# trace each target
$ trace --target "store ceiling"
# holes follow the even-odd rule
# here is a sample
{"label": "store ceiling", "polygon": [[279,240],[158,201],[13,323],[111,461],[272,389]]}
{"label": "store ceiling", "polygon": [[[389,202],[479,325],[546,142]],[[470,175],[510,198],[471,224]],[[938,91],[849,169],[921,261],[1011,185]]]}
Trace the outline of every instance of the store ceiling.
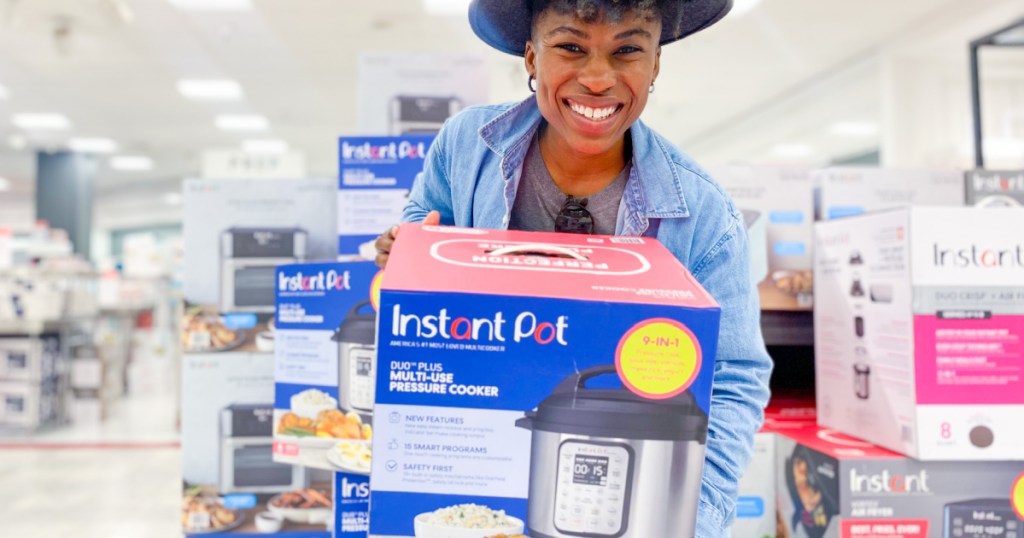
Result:
{"label": "store ceiling", "polygon": [[[473,36],[462,16],[427,16],[421,0],[354,1],[348,0],[252,0],[252,10],[239,12],[188,11],[175,8],[169,0],[0,0],[0,84],[9,95],[0,101],[0,176],[11,180],[12,192],[31,191],[32,153],[36,148],[62,148],[71,136],[113,138],[122,153],[149,155],[156,165],[150,172],[121,172],[102,166],[99,181],[100,192],[128,183],[148,183],[172,189],[177,178],[198,173],[200,152],[212,148],[236,148],[247,138],[280,138],[307,155],[311,175],[336,175],[335,137],[355,131],[356,94],[355,71],[359,50],[475,52],[486,55],[491,67],[490,86],[493,101],[523,98],[527,92],[520,59],[492,52]],[[720,130],[755,115],[758,110],[851,63],[956,2],[944,0],[862,0],[766,0],[758,7],[664,51],[661,76],[645,118],[661,132],[682,146],[697,145]],[[231,103],[199,103],[182,98],[174,84],[181,78],[229,78],[240,82],[245,99]],[[826,129],[833,121],[874,121],[878,103],[869,84],[845,107],[832,108],[833,118],[816,111],[810,129]],[[44,133],[14,127],[9,118],[16,112],[60,112],[72,120],[70,131]],[[214,126],[214,114],[261,114],[269,119],[269,131],[246,135],[221,131]],[[836,138],[824,151],[838,156],[875,145],[874,140]],[[767,148],[749,148],[751,159]]]}

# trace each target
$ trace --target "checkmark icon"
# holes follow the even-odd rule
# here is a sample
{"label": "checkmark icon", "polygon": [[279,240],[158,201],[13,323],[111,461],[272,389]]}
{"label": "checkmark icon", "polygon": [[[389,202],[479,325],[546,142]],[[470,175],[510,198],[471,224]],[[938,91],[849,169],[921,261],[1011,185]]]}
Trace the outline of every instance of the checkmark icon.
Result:
{"label": "checkmark icon", "polygon": [[399,466],[397,462],[393,460],[388,460],[390,461],[386,462],[385,467],[387,471],[392,472],[397,470]]}

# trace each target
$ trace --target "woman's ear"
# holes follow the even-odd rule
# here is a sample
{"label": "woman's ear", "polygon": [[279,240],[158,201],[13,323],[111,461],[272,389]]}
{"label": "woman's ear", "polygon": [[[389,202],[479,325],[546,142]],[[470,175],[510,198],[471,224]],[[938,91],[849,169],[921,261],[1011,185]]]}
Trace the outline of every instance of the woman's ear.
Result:
{"label": "woman's ear", "polygon": [[524,62],[525,68],[529,76],[536,78],[536,52],[532,40],[528,40],[525,45]]}

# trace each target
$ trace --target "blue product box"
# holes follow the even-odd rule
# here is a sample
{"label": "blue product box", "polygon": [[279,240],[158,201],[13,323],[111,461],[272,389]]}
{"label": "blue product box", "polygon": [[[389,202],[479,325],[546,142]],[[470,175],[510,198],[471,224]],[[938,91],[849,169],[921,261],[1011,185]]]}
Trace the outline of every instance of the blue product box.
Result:
{"label": "blue product box", "polygon": [[695,526],[720,315],[718,305],[666,248],[649,238],[587,236],[404,225],[382,280],[378,332],[379,347],[370,507],[370,537],[491,537],[525,535],[539,538],[692,536]]}
{"label": "blue product box", "polygon": [[[344,137],[339,139],[338,243],[338,253],[342,256],[359,255],[361,245],[371,242],[385,230],[401,221],[401,217],[416,175],[423,170],[426,153],[433,140],[434,135],[408,135],[388,137]],[[364,249],[369,253],[374,253],[373,249]]]}

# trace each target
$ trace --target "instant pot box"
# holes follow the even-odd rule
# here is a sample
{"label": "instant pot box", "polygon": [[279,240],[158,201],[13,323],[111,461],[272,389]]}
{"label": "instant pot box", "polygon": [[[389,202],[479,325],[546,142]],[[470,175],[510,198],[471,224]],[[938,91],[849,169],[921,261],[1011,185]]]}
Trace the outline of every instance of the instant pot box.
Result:
{"label": "instant pot box", "polygon": [[1024,460],[1024,360],[1024,208],[936,208],[914,207],[818,224],[816,228],[815,344],[818,423],[922,460]]}
{"label": "instant pot box", "polygon": [[812,239],[814,216],[814,192],[809,170],[797,168],[734,166],[707,167],[713,178],[724,188],[747,219],[751,248],[751,262],[753,279],[759,290],[761,306],[763,310],[809,310],[813,305],[812,292]]}
{"label": "instant pot box", "polygon": [[965,193],[967,205],[985,207],[1017,207],[1024,206],[1024,170],[1010,171],[973,170],[965,173]]}
{"label": "instant pot box", "polygon": [[778,517],[781,537],[796,538],[1021,538],[1024,525],[1024,462],[921,462],[810,423],[803,427],[778,434],[777,456]]}
{"label": "instant pot box", "polygon": [[912,205],[919,206],[964,206],[964,198],[962,172],[953,170],[940,171],[935,170],[890,169],[867,167],[832,167],[811,172],[815,190],[815,208],[817,220],[830,220]]}
{"label": "instant pot box", "polygon": [[378,272],[376,265],[370,262],[286,264],[277,267],[276,278],[274,448],[275,461],[331,470],[365,474],[369,472],[376,356],[374,334],[376,319],[375,311],[369,300],[371,283]]}
{"label": "instant pot box", "polygon": [[702,469],[720,312],[714,300],[664,247],[649,238],[566,235],[411,225],[403,225],[383,276],[378,325],[378,365],[371,487],[370,536],[489,538],[525,534],[537,538],[610,536],[636,538],[693,536]]}

